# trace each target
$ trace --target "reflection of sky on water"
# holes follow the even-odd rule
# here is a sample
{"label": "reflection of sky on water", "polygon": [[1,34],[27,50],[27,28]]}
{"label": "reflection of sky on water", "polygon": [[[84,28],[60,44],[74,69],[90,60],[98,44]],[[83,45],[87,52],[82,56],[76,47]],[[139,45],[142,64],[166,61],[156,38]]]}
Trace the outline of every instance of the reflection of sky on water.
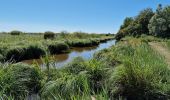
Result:
{"label": "reflection of sky on water", "polygon": [[[55,55],[53,56],[55,61],[51,63],[53,64],[57,67],[59,67],[63,66],[68,63],[72,61],[75,57],[83,57],[85,59],[90,59],[92,58],[94,53],[98,51],[103,49],[108,48],[115,44],[115,40],[112,40],[108,41],[104,43],[99,44],[99,46],[91,47],[75,48],[72,49],[70,53],[65,54],[61,54]],[[41,60],[36,60],[43,68],[44,64],[43,65]],[[33,60],[26,60],[28,61],[24,61],[27,63],[33,63]]]}
{"label": "reflection of sky on water", "polygon": [[[79,57],[79,56],[84,58],[85,59],[91,59],[92,58],[94,53],[98,51],[103,49],[108,48],[113,45],[115,44],[115,40],[112,40],[105,43],[101,43],[98,47],[84,48],[83,50],[83,48],[77,48],[70,53],[68,54],[64,54],[69,56],[68,57],[66,60],[60,61],[60,60],[55,62],[55,66],[59,67],[64,65],[65,64],[70,63],[68,62],[72,61],[72,59],[76,58],[74,57]],[[63,57],[59,58],[55,58],[57,59],[61,59]],[[78,50],[79,49],[79,50],[80,51],[76,51]],[[80,49],[82,49],[82,52],[81,50]]]}

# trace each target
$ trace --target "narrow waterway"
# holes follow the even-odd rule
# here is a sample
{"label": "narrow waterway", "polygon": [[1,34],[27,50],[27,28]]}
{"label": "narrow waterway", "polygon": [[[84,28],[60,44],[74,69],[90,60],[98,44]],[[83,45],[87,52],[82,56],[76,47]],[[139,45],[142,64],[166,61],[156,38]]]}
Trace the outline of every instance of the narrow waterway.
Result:
{"label": "narrow waterway", "polygon": [[[115,40],[109,40],[109,41],[102,43],[101,43],[97,46],[91,47],[87,47],[73,48],[72,47],[71,52],[67,53],[54,55],[52,56],[53,60],[52,64],[56,65],[54,66],[57,67],[61,67],[70,62],[76,57],[81,57],[88,60],[89,59],[91,59],[93,57],[94,53],[100,51],[100,50],[108,48],[112,46],[113,45],[115,45]],[[40,65],[43,66],[44,64],[41,59],[35,59],[31,60],[24,60],[23,62],[28,64],[32,64],[36,62]]]}

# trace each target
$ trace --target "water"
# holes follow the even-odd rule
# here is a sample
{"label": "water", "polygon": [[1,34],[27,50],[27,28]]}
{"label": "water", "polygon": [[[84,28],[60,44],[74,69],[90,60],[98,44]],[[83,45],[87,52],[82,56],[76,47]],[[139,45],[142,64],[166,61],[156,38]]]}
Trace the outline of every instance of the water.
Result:
{"label": "water", "polygon": [[[54,62],[52,63],[57,67],[61,67],[70,62],[76,57],[83,57],[84,59],[88,59],[87,60],[92,58],[95,52],[100,51],[100,50],[108,48],[112,46],[113,45],[115,45],[115,40],[110,40],[104,43],[100,43],[98,46],[90,47],[86,47],[76,48],[72,48],[70,53],[61,54],[53,55]],[[44,65],[42,61],[40,60],[42,59],[35,59],[31,60],[26,60],[22,62],[29,64],[32,64],[36,61],[39,65],[43,66]]]}

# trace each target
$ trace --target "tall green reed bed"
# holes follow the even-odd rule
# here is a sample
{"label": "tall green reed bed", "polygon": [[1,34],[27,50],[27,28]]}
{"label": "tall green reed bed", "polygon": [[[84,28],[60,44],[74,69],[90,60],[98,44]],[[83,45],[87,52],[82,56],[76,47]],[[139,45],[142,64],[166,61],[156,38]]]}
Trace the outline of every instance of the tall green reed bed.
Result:
{"label": "tall green reed bed", "polygon": [[[154,99],[163,99],[165,100],[169,98],[170,92],[169,93],[170,87],[169,89],[170,83],[170,72],[168,68],[166,67],[169,67],[164,60],[165,59],[151,49],[147,44],[142,44],[133,48],[130,46],[124,46],[125,51],[117,51],[118,55],[116,57],[121,60],[122,60],[122,65],[119,66],[121,67],[117,67],[116,66],[114,74],[113,72],[110,79],[110,89],[112,86],[110,93],[113,97],[117,97],[122,96],[128,99],[136,99],[140,100],[147,99],[151,100]],[[122,55],[119,54],[124,54]]]}
{"label": "tall green reed bed", "polygon": [[[41,99],[48,100],[54,99],[55,100],[89,100],[92,98],[96,98],[96,100],[106,100],[110,99],[112,100],[117,99],[140,100],[166,100],[170,99],[170,74],[169,67],[161,56],[149,47],[147,43],[143,42],[139,39],[132,39],[125,42],[120,42],[115,46],[108,49],[105,49],[95,54],[93,59],[87,61],[79,57],[74,59],[72,62],[59,69],[54,68],[54,65],[49,63],[50,60],[48,58],[45,60],[47,69],[41,69],[37,64],[30,66],[21,64],[13,65],[7,65],[1,66],[0,75],[0,87],[4,90],[0,92],[1,97],[4,98],[7,96],[16,99],[21,98],[25,98],[27,94],[36,93],[39,95]],[[26,91],[21,93],[17,90]],[[19,87],[15,90],[14,86]],[[19,65],[21,67],[15,67]]]}
{"label": "tall green reed bed", "polygon": [[[170,72],[168,66],[164,60],[160,55],[150,48],[148,44],[135,39],[135,43],[130,42],[128,43],[120,43],[113,47],[112,48],[103,50],[95,54],[93,59],[89,61],[85,61],[79,58],[75,59],[74,61],[63,68],[57,71],[57,75],[53,74],[56,72],[53,72],[51,80],[45,84],[41,92],[42,98],[51,99],[63,99],[67,100],[68,99],[77,100],[81,99],[88,100],[92,97],[96,98],[99,97],[103,99],[101,100],[116,99],[142,100],[148,99],[149,100],[159,100],[161,99],[166,100],[170,98]],[[137,45],[136,41],[138,41]]]}
{"label": "tall green reed bed", "polygon": [[15,100],[22,100],[26,98],[29,94],[34,93],[38,93],[38,92],[41,88],[41,81],[43,77],[42,76],[39,69],[31,66],[19,63],[17,64],[1,64],[0,67],[0,99],[5,100],[3,99],[8,100],[8,99],[10,100],[14,99]]}

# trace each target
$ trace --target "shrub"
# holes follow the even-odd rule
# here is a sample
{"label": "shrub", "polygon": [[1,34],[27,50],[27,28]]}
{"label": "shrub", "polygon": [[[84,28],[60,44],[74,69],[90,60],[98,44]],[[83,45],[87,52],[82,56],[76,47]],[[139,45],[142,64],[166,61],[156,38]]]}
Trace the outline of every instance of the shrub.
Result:
{"label": "shrub", "polygon": [[99,45],[99,40],[95,39],[91,39],[91,43],[93,47],[94,46]]}
{"label": "shrub", "polygon": [[55,37],[55,33],[48,31],[44,33],[44,39],[54,39]]}
{"label": "shrub", "polygon": [[70,46],[75,47],[86,47],[95,46],[99,44],[98,40],[96,39],[80,39],[82,40],[78,40],[72,41],[70,44],[69,42]]}
{"label": "shrub", "polygon": [[86,70],[89,77],[90,86],[91,92],[96,92],[94,93],[98,92],[97,93],[101,91],[103,88],[105,84],[105,80],[107,79],[107,72],[109,69],[107,67],[103,66],[103,64],[102,63],[98,61],[93,59],[92,61],[91,59],[88,63],[87,61]]}
{"label": "shrub", "polygon": [[55,54],[62,53],[68,50],[69,48],[70,47],[66,44],[61,42],[59,43],[60,42],[55,42],[53,43],[52,43],[48,45],[48,49],[50,53],[51,54]]}
{"label": "shrub", "polygon": [[116,57],[113,52],[115,51],[112,51],[111,53],[111,51],[107,49],[104,49],[94,54],[93,58],[101,62],[103,62],[101,63],[108,67],[114,68],[116,65],[120,64],[120,61],[117,60]]}
{"label": "shrub", "polygon": [[148,24],[149,32],[150,34],[155,36],[164,37],[170,37],[169,33],[170,31],[170,17],[169,19],[170,13],[170,6],[168,6],[164,8],[163,9],[161,5],[159,5],[157,9],[156,13],[152,18],[150,21],[149,26]]}
{"label": "shrub", "polygon": [[35,59],[40,58],[40,57],[45,55],[46,54],[45,50],[41,47],[37,45],[31,45],[27,47],[26,48],[24,52],[23,58],[20,59]]}
{"label": "shrub", "polygon": [[57,99],[71,100],[73,96],[78,96],[76,95],[83,96],[83,94],[89,94],[89,86],[87,76],[83,73],[81,73],[77,75],[65,75],[65,76],[54,81],[50,81],[47,83],[45,85],[42,90],[41,97],[44,99],[48,99],[46,100],[52,99],[59,98]]}
{"label": "shrub", "polygon": [[21,31],[13,30],[15,31],[11,31],[10,34],[13,35],[19,35],[23,33]]}
{"label": "shrub", "polygon": [[74,37],[80,38],[78,39],[84,38],[88,38],[89,36],[89,34],[82,32],[75,32],[73,33]]}
{"label": "shrub", "polygon": [[3,54],[2,56],[0,53],[0,62],[4,60]]}
{"label": "shrub", "polygon": [[7,54],[5,56],[6,61],[11,60],[9,61],[13,61],[13,60],[17,62],[21,60],[22,60],[23,56],[24,56],[24,52],[25,48],[21,47],[17,47],[13,48],[9,48],[7,51]]}
{"label": "shrub", "polygon": [[42,78],[40,72],[36,68],[28,66],[28,65],[23,64],[19,63],[20,64],[15,64],[10,66],[6,66],[6,68],[0,70],[0,92],[9,97],[10,96],[15,98],[16,99],[25,99],[26,96],[31,93],[35,93],[39,92],[41,86],[41,82],[40,81]]}
{"label": "shrub", "polygon": [[123,24],[120,28],[120,29],[117,34],[115,38],[118,40],[119,40],[124,37],[128,35],[135,36],[140,36],[142,34],[148,34],[149,32],[148,25],[150,20],[154,14],[151,8],[149,8],[142,10],[136,17],[132,18],[130,16],[130,18],[128,17],[125,19]]}
{"label": "shrub", "polygon": [[5,56],[6,62],[8,60],[17,62],[23,60],[36,58],[40,58],[41,56],[45,55],[45,50],[43,48],[33,45],[29,45],[31,46],[23,47],[18,47],[10,48],[8,49],[6,55]]}
{"label": "shrub", "polygon": [[86,67],[85,63],[83,62],[85,62],[83,58],[79,57],[75,57],[77,58],[74,58],[72,62],[66,65],[64,69],[65,70],[69,73],[75,74],[79,74],[81,71],[85,71]]}

